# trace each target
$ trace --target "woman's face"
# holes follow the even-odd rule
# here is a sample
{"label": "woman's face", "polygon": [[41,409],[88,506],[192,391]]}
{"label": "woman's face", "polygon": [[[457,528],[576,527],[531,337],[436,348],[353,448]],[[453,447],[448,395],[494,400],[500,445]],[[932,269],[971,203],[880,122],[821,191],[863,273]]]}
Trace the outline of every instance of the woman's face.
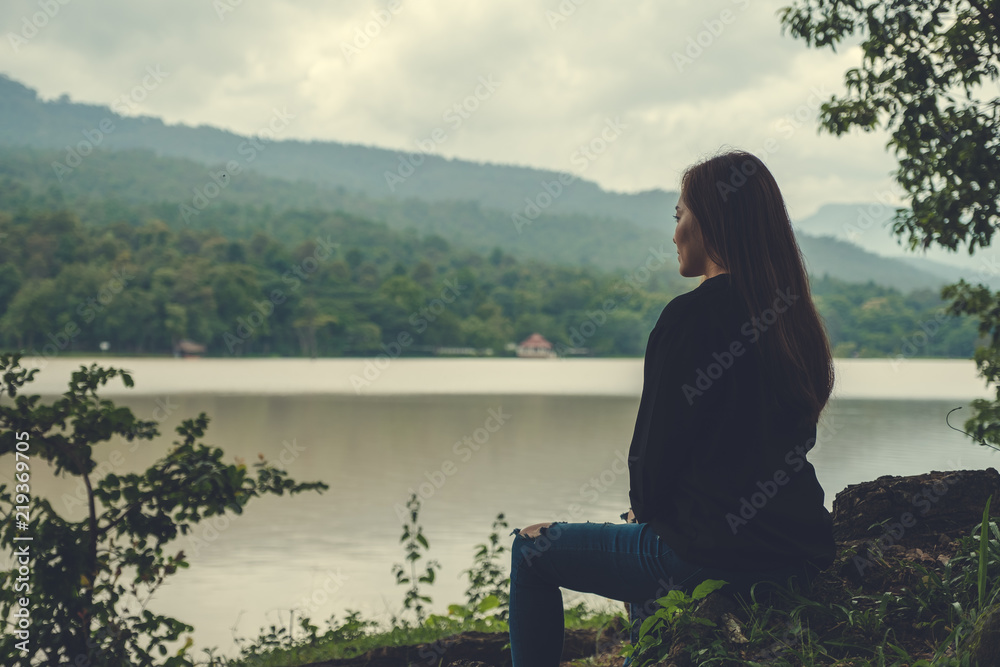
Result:
{"label": "woman's face", "polygon": [[677,248],[680,274],[685,277],[696,277],[708,274],[710,262],[706,251],[698,222],[686,204],[682,195],[677,205],[675,218],[677,222],[673,237],[673,241]]}

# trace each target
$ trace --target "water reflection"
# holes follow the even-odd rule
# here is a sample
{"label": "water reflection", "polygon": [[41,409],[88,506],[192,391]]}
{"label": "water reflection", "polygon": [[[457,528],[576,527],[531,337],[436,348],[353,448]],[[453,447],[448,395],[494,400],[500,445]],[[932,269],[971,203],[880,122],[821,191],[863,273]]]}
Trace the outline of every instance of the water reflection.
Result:
{"label": "water reflection", "polygon": [[[217,646],[234,655],[232,635],[255,636],[259,626],[287,622],[291,608],[305,609],[318,625],[335,612],[342,619],[345,609],[358,609],[367,617],[387,618],[388,610],[398,611],[404,592],[391,575],[393,563],[402,563],[401,514],[411,490],[423,498],[420,522],[431,545],[429,556],[442,563],[438,581],[429,590],[435,611],[443,612],[447,603],[462,602],[467,583],[462,571],[472,565],[475,546],[486,541],[493,518],[502,511],[512,527],[548,520],[615,521],[628,506],[627,452],[638,403],[638,396],[550,395],[247,395],[154,393],[115,397],[142,418],[161,420],[161,437],[152,443],[115,442],[96,449],[97,459],[119,472],[144,470],[166,450],[181,419],[205,411],[212,419],[204,442],[223,447],[228,460],[239,457],[250,463],[260,455],[278,462],[298,481],[325,480],[330,491],[252,501],[243,516],[198,525],[192,537],[174,543],[188,554],[192,567],[176,575],[154,598],[155,609],[195,625],[197,646]],[[827,493],[827,506],[844,486],[887,474],[904,475],[939,470],[996,466],[995,453],[946,426],[943,416],[955,406],[966,407],[951,418],[958,427],[970,413],[968,400],[888,400],[836,398],[824,415],[819,441],[810,458]],[[38,470],[33,487],[73,517],[83,517],[83,506],[74,502],[75,488],[65,480],[48,479]],[[600,600],[567,592],[566,599]]]}

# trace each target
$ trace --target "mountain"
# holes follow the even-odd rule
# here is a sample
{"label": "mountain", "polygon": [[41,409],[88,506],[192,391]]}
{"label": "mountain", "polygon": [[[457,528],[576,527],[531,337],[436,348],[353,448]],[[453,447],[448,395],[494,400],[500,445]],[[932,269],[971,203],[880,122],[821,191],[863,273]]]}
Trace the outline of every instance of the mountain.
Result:
{"label": "mountain", "polygon": [[961,278],[971,281],[988,283],[994,289],[1000,289],[1000,269],[994,248],[981,249],[971,256],[965,251],[953,252],[935,245],[925,250],[910,250],[905,243],[905,238],[892,234],[892,222],[896,207],[878,202],[860,202],[853,204],[828,204],[823,206],[813,215],[795,223],[796,230],[805,234],[830,237],[850,243],[871,253],[902,260],[906,264],[923,273],[934,275],[946,282],[956,282]]}
{"label": "mountain", "polygon": [[[340,211],[426,234],[437,234],[455,243],[484,253],[498,247],[515,256],[626,271],[640,267],[652,251],[667,256],[676,271],[669,218],[678,193],[659,190],[630,194],[605,191],[595,183],[545,170],[464,161],[334,142],[313,142],[245,137],[207,126],[168,125],[153,117],[122,117],[107,107],[74,103],[65,97],[52,101],[41,100],[35,91],[0,74],[0,195],[8,201],[54,191],[86,221],[89,207],[100,206],[102,219],[109,199],[144,205],[172,226],[210,227],[217,206],[247,206],[245,229],[227,229],[223,233],[249,235],[278,212],[306,208]],[[860,247],[845,237],[844,226],[857,207],[827,206],[795,227],[811,273],[853,282],[873,282],[903,290],[938,287],[952,281],[950,269],[917,261],[923,258],[885,258],[873,253],[887,250],[886,244]],[[883,236],[872,228],[860,236],[873,242]],[[309,230],[286,228],[287,234],[305,236]]]}
{"label": "mountain", "polygon": [[949,282],[941,276],[911,265],[904,259],[882,257],[864,250],[853,244],[830,237],[817,237],[798,232],[796,236],[806,261],[806,268],[810,275],[820,277],[825,275],[849,282],[873,282],[879,285],[892,287],[905,293],[915,289],[938,289]]}
{"label": "mountain", "polygon": [[[566,184],[555,171],[455,160],[428,153],[397,151],[355,144],[280,139],[280,130],[274,133],[277,140],[260,139],[254,140],[227,131],[205,126],[168,125],[153,117],[122,117],[107,107],[74,103],[63,97],[52,102],[39,99],[35,91],[0,74],[0,145],[62,149],[62,161],[75,161],[74,153],[89,151],[92,146],[113,150],[145,148],[164,156],[180,157],[206,164],[225,165],[229,160],[276,178],[332,184],[376,198],[408,198],[472,201],[512,214],[523,213],[533,205],[551,213],[583,213],[591,216],[624,219],[646,226],[660,226],[670,219],[678,194],[659,190],[630,194],[606,192],[595,183],[577,178]],[[279,108],[274,115],[276,127],[295,119]]]}

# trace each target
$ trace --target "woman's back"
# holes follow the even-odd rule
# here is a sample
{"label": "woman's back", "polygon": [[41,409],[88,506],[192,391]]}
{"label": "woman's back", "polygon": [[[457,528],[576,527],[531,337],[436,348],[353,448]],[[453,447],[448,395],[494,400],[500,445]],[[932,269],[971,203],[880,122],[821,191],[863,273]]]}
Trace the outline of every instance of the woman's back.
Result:
{"label": "woman's back", "polygon": [[643,397],[629,454],[632,507],[639,522],[648,522],[685,561],[741,570],[763,569],[810,560],[820,568],[830,565],[834,555],[831,518],[823,503],[823,490],[804,454],[815,444],[816,425],[804,408],[779,404],[780,389],[773,386],[779,376],[762,372],[760,343],[778,319],[802,303],[800,294],[778,290],[770,308],[753,317],[748,313],[730,274],[724,273],[704,281],[698,288],[673,300],[664,310],[650,337],[646,353]]}
{"label": "woman's back", "polygon": [[683,176],[674,234],[681,276],[705,278],[699,287],[670,301],[649,337],[645,357],[643,390],[629,454],[630,499],[637,524],[550,522],[517,529],[512,551],[510,614],[513,665],[559,665],[563,615],[560,586],[629,602],[636,635],[643,618],[656,612],[657,602],[671,587],[691,591],[704,579],[722,579],[733,594],[744,595],[758,582],[804,582],[832,563],[835,553],[830,513],[824,507],[824,493],[805,455],[815,442],[816,424],[832,390],[833,370],[828,340],[811,298],[802,259],[777,183],[758,157],[732,150],[690,167]]}

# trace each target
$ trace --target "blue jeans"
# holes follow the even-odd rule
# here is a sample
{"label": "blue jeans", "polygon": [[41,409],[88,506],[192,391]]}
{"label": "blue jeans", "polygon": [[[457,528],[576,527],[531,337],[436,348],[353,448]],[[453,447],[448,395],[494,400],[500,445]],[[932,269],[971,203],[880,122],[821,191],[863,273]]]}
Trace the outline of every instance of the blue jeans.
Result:
{"label": "blue jeans", "polygon": [[564,630],[564,613],[560,587],[630,603],[631,641],[637,641],[640,622],[660,608],[656,601],[672,589],[680,589],[689,594],[705,579],[722,579],[731,583],[724,590],[744,593],[756,581],[769,580],[785,583],[788,577],[799,575],[807,586],[812,573],[803,566],[762,572],[733,571],[699,566],[681,560],[648,524],[586,523],[554,522],[551,526],[543,527],[537,537],[531,538],[520,535],[520,529],[514,528],[510,578],[509,631],[513,667],[558,667],[561,658]]}

